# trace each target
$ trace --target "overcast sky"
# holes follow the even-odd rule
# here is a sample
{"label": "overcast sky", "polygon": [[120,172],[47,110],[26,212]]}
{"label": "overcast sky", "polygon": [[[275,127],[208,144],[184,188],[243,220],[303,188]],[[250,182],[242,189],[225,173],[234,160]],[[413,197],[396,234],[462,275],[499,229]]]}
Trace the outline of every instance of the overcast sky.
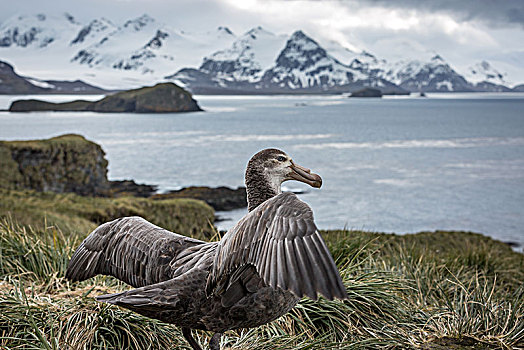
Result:
{"label": "overcast sky", "polygon": [[69,12],[81,21],[87,21],[95,17],[106,17],[117,24],[145,13],[173,27],[189,31],[202,31],[225,25],[238,35],[258,25],[276,33],[289,33],[300,28],[317,40],[335,39],[351,48],[368,50],[378,56],[393,59],[413,56],[424,57],[434,52],[438,53],[454,66],[462,68],[485,59],[501,70],[518,75],[517,80],[524,80],[524,0],[369,0],[365,1],[349,0],[314,1],[222,0],[60,0],[1,0],[0,22],[15,14],[52,13]]}

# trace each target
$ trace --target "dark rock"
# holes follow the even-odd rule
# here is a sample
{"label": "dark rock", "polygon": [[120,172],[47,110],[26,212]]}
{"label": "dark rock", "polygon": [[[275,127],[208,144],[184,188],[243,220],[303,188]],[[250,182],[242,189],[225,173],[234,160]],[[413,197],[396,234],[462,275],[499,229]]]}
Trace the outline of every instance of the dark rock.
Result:
{"label": "dark rock", "polygon": [[504,243],[513,248],[519,248],[521,246],[518,242],[510,241],[505,241],[502,243]]}
{"label": "dark rock", "polygon": [[169,34],[160,30],[157,30],[156,35],[143,47],[146,48],[151,48],[156,49],[160,48],[163,44],[162,40],[167,38],[169,35]]}
{"label": "dark rock", "polygon": [[45,140],[17,141],[0,141],[0,171],[1,175],[0,186],[15,189],[32,189],[38,191],[48,191],[60,193],[73,192],[82,195],[90,195],[107,196],[110,187],[107,177],[107,162],[104,151],[99,145],[90,141],[79,135],[69,134]]}
{"label": "dark rock", "polygon": [[176,191],[172,191],[165,194],[157,194],[152,197],[154,199],[181,198],[189,198],[202,200],[218,211],[224,211],[247,207],[247,196],[245,187],[240,187],[236,189],[232,189],[227,187],[222,187],[212,188],[204,186],[192,186]]}
{"label": "dark rock", "polygon": [[118,113],[122,112],[139,113],[167,113],[197,111],[202,111],[189,92],[172,83],[161,83],[152,87],[148,87],[120,92],[107,96],[100,100],[93,102],[80,100],[63,103],[53,103],[36,100],[19,100],[12,103],[9,110],[13,112],[42,111],[88,111]]}
{"label": "dark rock", "polygon": [[380,97],[378,98],[382,97],[382,92],[378,89],[376,89],[367,87],[365,88],[354,92],[348,97]]}
{"label": "dark rock", "polygon": [[151,196],[157,192],[157,186],[153,185],[142,184],[138,184],[133,180],[120,180],[118,181],[109,181],[109,185],[110,187],[109,192],[112,198],[113,197],[131,196],[138,197],[142,197],[146,198]]}

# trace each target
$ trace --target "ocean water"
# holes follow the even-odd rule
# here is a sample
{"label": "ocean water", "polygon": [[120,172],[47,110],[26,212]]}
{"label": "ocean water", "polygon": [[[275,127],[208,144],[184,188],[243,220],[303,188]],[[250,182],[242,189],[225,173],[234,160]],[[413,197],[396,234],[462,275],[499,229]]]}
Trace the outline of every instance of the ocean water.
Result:
{"label": "ocean water", "polygon": [[[318,226],[325,229],[349,228],[385,232],[407,233],[425,230],[462,230],[480,232],[504,241],[512,241],[524,246],[524,94],[429,94],[428,98],[351,99],[341,96],[199,96],[195,97],[206,112],[175,114],[110,114],[54,112],[41,112],[18,114],[0,111],[0,140],[46,138],[66,133],[78,133],[102,145],[109,159],[109,179],[134,179],[139,182],[159,185],[160,192],[191,185],[228,186],[242,186],[246,163],[252,155],[263,148],[274,147],[284,150],[298,163],[321,175],[324,181],[322,189],[312,189],[301,183],[285,182],[285,189],[308,191],[298,196],[311,206]],[[231,219],[219,223],[220,229],[232,226],[246,211],[237,210],[218,214],[222,217]],[[7,108],[14,96],[2,96],[0,100],[0,108]],[[45,96],[49,100],[70,100],[71,96]]]}

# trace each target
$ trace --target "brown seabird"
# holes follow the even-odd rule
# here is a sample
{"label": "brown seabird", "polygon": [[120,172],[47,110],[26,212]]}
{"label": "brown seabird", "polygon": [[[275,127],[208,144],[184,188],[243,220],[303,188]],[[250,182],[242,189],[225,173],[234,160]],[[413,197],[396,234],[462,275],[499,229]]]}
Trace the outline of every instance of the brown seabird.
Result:
{"label": "brown seabird", "polygon": [[281,183],[288,180],[297,180],[317,188],[321,187],[322,179],[308,169],[298,165],[285,152],[275,149],[266,149],[254,155],[249,161],[245,176],[249,212],[217,242],[205,242],[168,231],[152,224],[140,217],[121,218],[101,225],[90,234],[77,249],[69,262],[66,277],[74,281],[81,281],[100,274],[113,276],[137,288],[125,292],[99,296],[97,300],[130,309],[140,314],[182,327],[182,333],[194,350],[202,350],[191,334],[191,328],[215,332],[209,343],[210,350],[218,350],[221,334],[227,330],[256,327],[274,320],[291,310],[304,295],[316,301],[318,292],[329,300],[347,298],[347,293],[335,264],[314,222],[311,208],[292,193],[281,193]]}

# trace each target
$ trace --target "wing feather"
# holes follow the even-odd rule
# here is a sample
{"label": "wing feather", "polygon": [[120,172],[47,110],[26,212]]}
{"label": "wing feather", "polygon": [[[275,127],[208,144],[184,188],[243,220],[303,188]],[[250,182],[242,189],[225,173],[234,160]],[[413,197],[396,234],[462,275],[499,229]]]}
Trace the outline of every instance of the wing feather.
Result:
{"label": "wing feather", "polygon": [[66,274],[66,278],[75,281],[81,281],[99,274],[111,275],[135,287],[139,287],[154,284],[171,278],[172,268],[172,262],[187,248],[203,244],[204,242],[170,232],[152,224],[139,217],[126,217],[103,224],[93,231],[76,250],[70,260]]}
{"label": "wing feather", "polygon": [[[298,260],[298,265],[300,268],[300,277],[302,281],[302,288],[296,292],[306,295],[310,298],[316,299],[317,283],[317,278],[320,276],[315,276],[312,267],[310,260],[306,255],[307,254],[305,250],[303,240],[299,239],[294,239],[294,246],[295,250]],[[314,276],[316,278],[309,278]]]}
{"label": "wing feather", "polygon": [[316,300],[318,292],[330,300],[334,298],[347,299],[347,293],[332,257],[314,223],[312,212],[308,205],[301,201],[293,193],[283,193],[265,202],[247,215],[222,238],[216,251],[215,262],[209,275],[206,287],[207,294],[221,293],[227,290],[228,285],[220,285],[227,282],[231,287],[235,280],[231,278],[223,279],[224,275],[234,275],[236,270],[248,265],[254,266],[256,272],[265,284],[272,287],[290,291],[299,297],[306,296]]}
{"label": "wing feather", "polygon": [[287,270],[287,261],[285,251],[285,241],[281,241],[278,243],[277,260],[278,266],[280,270],[278,274],[278,284],[277,282],[278,287],[283,288],[281,289],[287,290],[288,288],[288,283],[289,279],[287,278],[289,274]]}

